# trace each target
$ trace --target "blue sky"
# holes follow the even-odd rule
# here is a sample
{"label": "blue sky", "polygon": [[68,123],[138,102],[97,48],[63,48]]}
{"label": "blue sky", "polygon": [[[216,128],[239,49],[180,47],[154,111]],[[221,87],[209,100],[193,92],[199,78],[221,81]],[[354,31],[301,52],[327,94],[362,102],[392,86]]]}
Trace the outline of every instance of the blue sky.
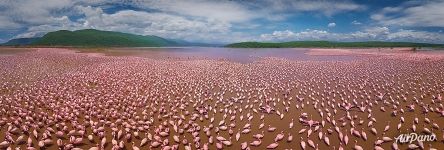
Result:
{"label": "blue sky", "polygon": [[64,29],[69,30],[75,30],[91,28],[102,30],[117,31],[145,35],[156,35],[164,38],[213,43],[226,43],[248,41],[283,41],[306,40],[355,41],[398,41],[444,43],[444,0],[410,1],[386,0],[362,0],[358,1],[346,0],[329,1],[323,0],[187,0],[50,0],[5,0],[0,2],[0,43],[13,38],[32,37],[41,36],[48,32]]}

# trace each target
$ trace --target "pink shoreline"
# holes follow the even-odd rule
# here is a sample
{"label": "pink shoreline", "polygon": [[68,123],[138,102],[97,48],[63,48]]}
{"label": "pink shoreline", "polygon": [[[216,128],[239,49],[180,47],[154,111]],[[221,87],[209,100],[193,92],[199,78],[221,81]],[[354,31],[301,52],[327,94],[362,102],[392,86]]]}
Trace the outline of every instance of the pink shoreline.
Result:
{"label": "pink shoreline", "polygon": [[389,56],[393,57],[394,56],[398,58],[413,59],[443,59],[444,57],[444,53],[428,53],[424,51],[412,51],[411,48],[375,48],[353,49],[321,49],[317,48],[315,49],[311,49],[307,52],[306,53],[307,55],[318,56],[331,56],[352,55],[366,55],[385,56]]}

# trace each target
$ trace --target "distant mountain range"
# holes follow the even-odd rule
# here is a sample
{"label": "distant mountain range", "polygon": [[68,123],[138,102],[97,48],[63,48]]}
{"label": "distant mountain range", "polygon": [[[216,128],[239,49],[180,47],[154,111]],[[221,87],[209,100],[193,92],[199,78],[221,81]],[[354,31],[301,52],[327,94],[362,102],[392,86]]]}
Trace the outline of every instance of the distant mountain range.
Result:
{"label": "distant mountain range", "polygon": [[378,41],[356,42],[343,42],[321,41],[293,41],[291,42],[274,43],[268,42],[270,43],[264,42],[247,42],[235,43],[227,45],[224,47],[241,48],[299,48],[297,47],[304,48],[314,47],[325,48],[332,48],[336,47],[341,48],[341,47],[345,48],[368,47],[435,47],[444,48],[444,44],[417,43],[409,42],[388,42]]}
{"label": "distant mountain range", "polygon": [[197,43],[188,42],[183,40],[171,40],[156,36],[149,35],[145,36],[118,32],[108,31],[104,31],[92,29],[84,29],[75,31],[61,30],[53,32],[49,32],[42,37],[34,38],[23,38],[13,39],[8,42],[1,44],[7,46],[64,46],[87,47],[148,47],[191,46],[214,46],[213,44]]}
{"label": "distant mountain range", "polygon": [[[94,28],[74,31],[62,30],[47,33],[43,37],[29,38],[23,38],[13,39],[0,45],[7,46],[63,46],[86,47],[170,47],[193,46],[208,46],[215,47],[224,45],[201,43],[195,43],[182,40],[172,39],[168,39],[156,36],[150,35],[145,36],[119,32],[95,30]],[[244,42],[225,45],[225,47],[240,48],[282,48],[305,47],[315,47],[326,48],[343,47],[347,48],[358,47],[435,47],[444,48],[444,44],[415,43],[409,42],[386,42],[378,41],[356,42],[343,42],[321,41],[294,41],[290,42],[275,43],[267,42]]]}
{"label": "distant mountain range", "polygon": [[19,45],[21,46],[25,45],[29,45],[36,41],[40,39],[40,37],[35,37],[37,38],[22,38],[12,39],[5,43],[4,43],[0,45],[13,46]]}

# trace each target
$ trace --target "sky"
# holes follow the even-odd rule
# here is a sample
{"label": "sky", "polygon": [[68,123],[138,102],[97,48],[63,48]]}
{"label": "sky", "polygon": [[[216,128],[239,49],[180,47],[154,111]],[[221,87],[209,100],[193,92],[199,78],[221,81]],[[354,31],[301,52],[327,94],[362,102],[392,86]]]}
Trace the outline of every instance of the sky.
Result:
{"label": "sky", "polygon": [[320,0],[0,0],[0,44],[14,38],[39,37],[48,32],[59,30],[95,29],[122,32],[143,35],[154,35],[170,39],[179,39],[192,42],[225,43],[252,41],[274,42],[304,40],[353,41],[396,41],[413,42],[444,43],[444,0],[416,0],[412,1],[390,0],[338,0],[334,1]]}

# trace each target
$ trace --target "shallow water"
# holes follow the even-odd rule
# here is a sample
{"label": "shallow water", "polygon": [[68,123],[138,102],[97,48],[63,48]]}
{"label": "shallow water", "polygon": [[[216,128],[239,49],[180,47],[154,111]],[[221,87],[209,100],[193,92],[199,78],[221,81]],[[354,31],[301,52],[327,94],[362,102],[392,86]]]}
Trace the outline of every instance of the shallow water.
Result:
{"label": "shallow water", "polygon": [[29,52],[33,50],[29,48],[14,48],[4,47],[0,47],[0,55],[10,55],[20,53]]}
{"label": "shallow water", "polygon": [[106,51],[101,53],[112,56],[130,56],[143,57],[155,59],[174,59],[178,60],[197,59],[206,59],[225,60],[243,63],[249,63],[254,61],[260,58],[267,57],[272,57],[283,58],[293,60],[314,60],[323,61],[336,60],[343,61],[357,59],[359,56],[316,56],[305,54],[310,50],[303,48],[292,48],[268,49],[230,48],[222,48],[200,47],[193,47],[191,48],[119,48],[109,49]]}

